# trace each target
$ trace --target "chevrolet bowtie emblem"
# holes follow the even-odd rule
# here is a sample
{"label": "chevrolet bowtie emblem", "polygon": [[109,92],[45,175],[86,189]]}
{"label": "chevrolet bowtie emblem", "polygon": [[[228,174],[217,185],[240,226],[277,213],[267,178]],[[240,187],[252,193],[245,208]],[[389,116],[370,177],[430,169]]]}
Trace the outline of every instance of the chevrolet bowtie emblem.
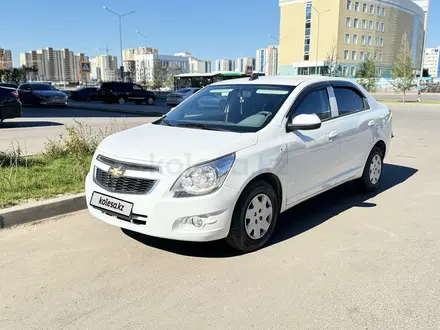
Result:
{"label": "chevrolet bowtie emblem", "polygon": [[113,176],[117,177],[122,176],[124,175],[125,171],[122,167],[114,168],[116,167],[111,167],[108,172]]}

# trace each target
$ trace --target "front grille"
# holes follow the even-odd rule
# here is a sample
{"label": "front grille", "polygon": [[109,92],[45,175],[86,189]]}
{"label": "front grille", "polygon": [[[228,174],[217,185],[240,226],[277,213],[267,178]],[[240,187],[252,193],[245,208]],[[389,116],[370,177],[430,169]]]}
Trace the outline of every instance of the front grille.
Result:
{"label": "front grille", "polygon": [[147,194],[151,190],[154,185],[156,181],[155,180],[140,178],[125,177],[123,176],[118,177],[114,176],[109,173],[98,168],[96,168],[95,173],[95,180],[98,185],[107,190],[111,192],[119,193],[132,194]]}

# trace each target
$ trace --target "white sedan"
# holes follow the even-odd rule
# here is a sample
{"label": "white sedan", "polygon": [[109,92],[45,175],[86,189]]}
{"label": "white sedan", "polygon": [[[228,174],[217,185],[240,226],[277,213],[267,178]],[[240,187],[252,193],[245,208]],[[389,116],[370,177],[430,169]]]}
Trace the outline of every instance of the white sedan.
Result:
{"label": "white sedan", "polygon": [[166,104],[172,106],[178,105],[193,94],[199,91],[202,88],[183,88],[171,93],[167,96]]}
{"label": "white sedan", "polygon": [[[347,80],[324,77],[252,77],[211,84],[187,99],[159,120],[109,136],[98,147],[86,180],[86,194],[90,213],[106,223],[148,235],[176,240],[205,241],[224,239],[234,248],[247,252],[259,249],[267,243],[274,232],[279,215],[301,202],[341,184],[354,180],[363,191],[375,190],[382,180],[384,156],[388,153],[392,132],[392,112],[384,105],[379,103],[360,86]],[[210,101],[214,97],[220,101],[214,103]]]}

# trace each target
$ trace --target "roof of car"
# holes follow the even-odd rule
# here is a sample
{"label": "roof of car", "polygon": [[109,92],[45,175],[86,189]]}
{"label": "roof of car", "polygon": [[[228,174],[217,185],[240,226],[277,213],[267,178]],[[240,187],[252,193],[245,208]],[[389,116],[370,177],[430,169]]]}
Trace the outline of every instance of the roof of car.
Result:
{"label": "roof of car", "polygon": [[218,82],[212,84],[212,85],[239,84],[257,84],[280,85],[286,85],[297,86],[304,82],[311,82],[340,81],[349,81],[348,79],[336,77],[320,76],[259,76],[255,79],[250,81],[250,78],[241,78],[230,80],[225,80]]}

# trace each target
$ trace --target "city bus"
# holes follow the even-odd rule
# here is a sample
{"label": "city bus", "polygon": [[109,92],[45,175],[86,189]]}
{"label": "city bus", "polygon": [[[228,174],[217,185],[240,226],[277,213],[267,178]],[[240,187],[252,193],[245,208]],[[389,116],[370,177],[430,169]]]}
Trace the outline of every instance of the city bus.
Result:
{"label": "city bus", "polygon": [[[176,90],[184,88],[198,87],[201,88],[213,83],[220,81],[239,78],[248,77],[249,76],[241,72],[226,71],[228,72],[203,73],[185,74],[179,74],[174,77],[174,89]],[[264,73],[252,73],[255,75],[264,75]]]}

